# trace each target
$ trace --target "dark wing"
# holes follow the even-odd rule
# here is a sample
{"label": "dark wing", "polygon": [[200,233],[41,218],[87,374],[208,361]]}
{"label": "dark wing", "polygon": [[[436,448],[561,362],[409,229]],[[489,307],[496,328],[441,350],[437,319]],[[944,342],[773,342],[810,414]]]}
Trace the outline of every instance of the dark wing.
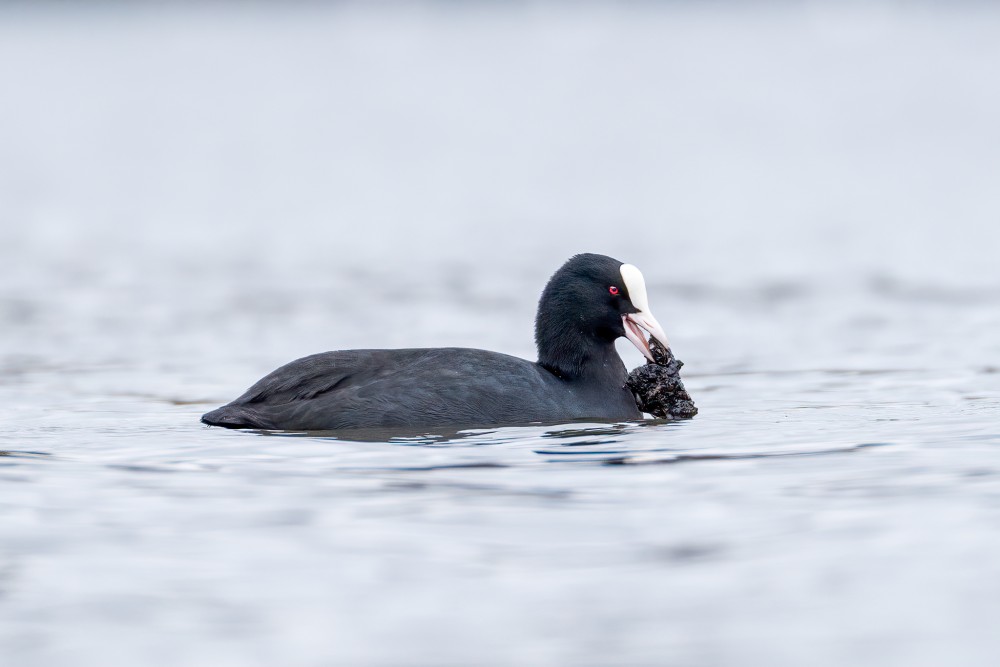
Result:
{"label": "dark wing", "polygon": [[288,428],[279,424],[281,408],[305,403],[345,385],[359,376],[378,374],[392,368],[381,364],[387,360],[378,358],[384,350],[349,350],[320,353],[298,359],[278,368],[255,383],[242,395],[227,405],[205,414],[201,419],[206,424],[236,428]]}
{"label": "dark wing", "polygon": [[386,350],[348,350],[315,354],[291,362],[277,369],[261,379],[235,400],[232,404],[251,404],[258,403],[277,404],[309,400],[343,386],[360,376],[370,378],[391,372],[394,365],[387,360]]}
{"label": "dark wing", "polygon": [[270,373],[230,404],[206,414],[201,420],[208,424],[238,428],[305,430],[446,424],[488,425],[505,421],[542,421],[565,413],[556,400],[563,392],[552,392],[559,380],[536,364],[518,358],[487,351],[456,348],[433,348],[401,350],[354,350],[322,353],[296,360]]}

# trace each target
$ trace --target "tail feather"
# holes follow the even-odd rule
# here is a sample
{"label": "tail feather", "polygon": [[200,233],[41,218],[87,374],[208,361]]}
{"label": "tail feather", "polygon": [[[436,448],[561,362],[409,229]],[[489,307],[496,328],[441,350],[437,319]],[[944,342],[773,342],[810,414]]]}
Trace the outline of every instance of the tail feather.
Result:
{"label": "tail feather", "polygon": [[274,429],[275,427],[271,420],[260,414],[247,406],[235,405],[226,405],[203,415],[200,421],[211,426],[219,426],[232,429],[249,428]]}

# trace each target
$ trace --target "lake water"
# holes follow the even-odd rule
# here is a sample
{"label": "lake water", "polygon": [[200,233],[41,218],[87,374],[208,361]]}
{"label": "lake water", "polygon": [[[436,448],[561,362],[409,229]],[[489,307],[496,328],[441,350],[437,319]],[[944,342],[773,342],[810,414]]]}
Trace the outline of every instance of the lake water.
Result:
{"label": "lake water", "polygon": [[[988,6],[679,5],[441,4],[233,9],[230,5],[133,8],[110,3],[84,10],[61,4],[0,7],[0,661],[4,666],[481,665],[986,665],[1000,658],[1000,189],[1000,13]],[[285,361],[329,348],[463,345],[533,357],[532,320],[540,287],[565,258],[581,250],[611,254],[644,270],[654,311],[669,335],[701,414],[684,423],[575,424],[361,439],[236,432],[203,427],[197,419]],[[642,360],[625,342],[619,347],[630,368]]]}

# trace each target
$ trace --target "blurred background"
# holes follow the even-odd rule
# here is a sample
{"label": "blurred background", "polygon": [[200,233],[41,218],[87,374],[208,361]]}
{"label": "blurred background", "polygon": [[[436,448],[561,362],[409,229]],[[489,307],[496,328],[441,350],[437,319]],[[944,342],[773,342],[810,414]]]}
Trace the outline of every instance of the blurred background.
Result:
{"label": "blurred background", "polygon": [[[0,2],[0,423],[0,650],[19,665],[470,664],[902,665],[983,664],[1000,653],[990,622],[1000,610],[999,536],[1000,280],[1000,8],[989,2],[815,2]],[[198,426],[199,414],[231,399],[275,366],[312,352],[353,347],[471,346],[534,358],[532,323],[538,294],[551,272],[576,252],[600,252],[640,266],[702,414],[691,423],[584,430],[508,429],[457,440],[369,443],[219,432]],[[670,466],[680,454],[717,457],[689,466]],[[619,349],[630,368],[642,361],[627,344]]]}

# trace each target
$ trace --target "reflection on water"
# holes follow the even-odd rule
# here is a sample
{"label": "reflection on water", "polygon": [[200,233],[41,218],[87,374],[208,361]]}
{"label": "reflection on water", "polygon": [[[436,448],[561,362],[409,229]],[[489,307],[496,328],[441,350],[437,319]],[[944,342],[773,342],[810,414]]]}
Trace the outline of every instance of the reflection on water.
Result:
{"label": "reflection on water", "polygon": [[[0,119],[0,663],[14,665],[666,665],[989,665],[1000,650],[994,627],[1000,608],[1000,285],[996,177],[1000,16],[989,7],[757,7],[490,5],[471,10],[302,6],[293,10],[99,9],[0,7],[0,57],[5,93]],[[642,267],[700,413],[686,422],[579,423],[425,432],[260,433],[205,428],[197,419],[284,361],[336,348],[465,345],[531,357],[535,299],[550,272],[579,250],[609,253]],[[627,344],[620,349],[630,368],[643,362]]]}

